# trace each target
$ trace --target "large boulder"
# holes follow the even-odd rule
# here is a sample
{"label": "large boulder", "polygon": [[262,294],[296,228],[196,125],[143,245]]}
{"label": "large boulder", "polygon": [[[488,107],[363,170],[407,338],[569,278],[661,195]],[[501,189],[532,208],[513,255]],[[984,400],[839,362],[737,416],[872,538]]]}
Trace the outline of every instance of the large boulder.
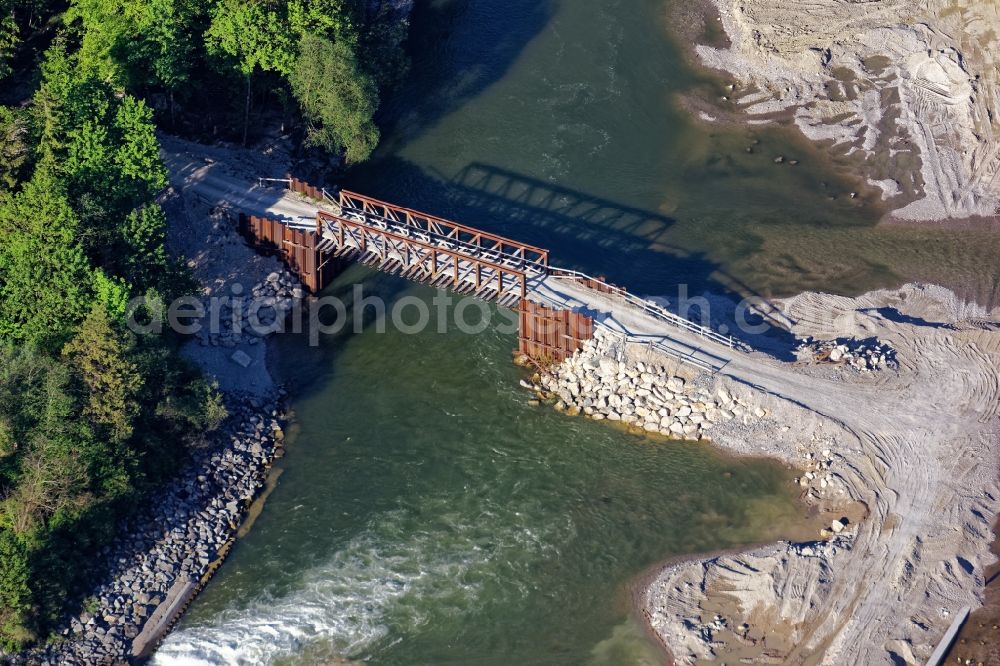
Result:
{"label": "large boulder", "polygon": [[600,358],[598,362],[598,374],[603,377],[614,377],[618,372],[618,362],[613,358],[605,356]]}

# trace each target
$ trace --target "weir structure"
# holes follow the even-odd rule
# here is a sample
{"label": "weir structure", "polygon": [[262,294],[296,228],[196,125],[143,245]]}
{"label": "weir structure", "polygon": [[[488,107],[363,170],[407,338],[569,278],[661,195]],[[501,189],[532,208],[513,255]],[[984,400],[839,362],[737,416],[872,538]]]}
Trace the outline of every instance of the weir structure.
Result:
{"label": "weir structure", "polygon": [[[347,262],[356,262],[418,282],[488,301],[518,311],[520,324],[519,351],[537,364],[564,361],[593,337],[595,326],[602,326],[621,335],[624,342],[642,342],[685,363],[714,373],[726,365],[728,354],[713,353],[712,348],[734,352],[738,347],[734,339],[677,315],[658,304],[598,278],[549,265],[549,250],[346,190],[331,192],[291,177],[287,179],[260,179],[259,187],[270,187],[273,182],[286,185],[290,191],[310,200],[315,207],[315,220],[282,220],[239,214],[239,231],[260,251],[279,255],[312,293],[318,293],[332,281]],[[645,334],[599,315],[617,304],[627,308],[642,320],[666,324],[684,335]]]}

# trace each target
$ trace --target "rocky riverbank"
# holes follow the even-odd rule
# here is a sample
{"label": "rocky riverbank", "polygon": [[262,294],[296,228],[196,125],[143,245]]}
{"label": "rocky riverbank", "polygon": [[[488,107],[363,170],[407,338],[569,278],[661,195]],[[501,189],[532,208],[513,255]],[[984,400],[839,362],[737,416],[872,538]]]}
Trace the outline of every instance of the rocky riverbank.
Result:
{"label": "rocky riverbank", "polygon": [[[168,248],[174,256],[183,257],[202,289],[200,299],[205,315],[181,352],[217,381],[231,415],[219,430],[206,438],[205,447],[194,452],[187,468],[120,529],[122,537],[102,553],[109,575],[89,596],[80,615],[67,619],[55,642],[17,657],[15,664],[125,664],[148,655],[227,555],[250,505],[264,489],[272,462],[281,455],[284,436],[284,393],[274,382],[267,367],[267,338],[282,330],[285,317],[302,303],[305,294],[301,284],[275,258],[258,255],[239,234],[225,202],[207,202],[184,191],[184,179],[178,176],[161,200],[169,221]],[[268,160],[253,152],[233,150],[234,162],[249,170],[258,169],[263,159],[273,171],[280,168],[282,151],[272,145]]]}
{"label": "rocky riverbank", "polygon": [[[715,375],[697,375],[646,345],[615,340],[603,333],[568,360],[523,382],[541,400],[569,413],[618,422],[656,437],[706,440],[736,454],[773,457],[800,471],[795,483],[814,526],[812,539],[668,564],[643,582],[638,603],[651,631],[667,646],[676,664],[694,664],[706,660],[729,663],[924,664],[958,611],[982,603],[985,571],[996,560],[990,549],[992,517],[1000,510],[1000,456],[1000,314],[963,301],[946,289],[927,285],[908,285],[849,298],[811,292],[774,303],[791,335],[804,343],[795,362],[783,362],[759,352],[735,354]],[[619,308],[614,317],[628,318]]]}
{"label": "rocky riverbank", "polygon": [[551,402],[555,409],[573,416],[581,414],[595,420],[607,420],[675,439],[710,440],[711,430],[719,424],[736,419],[746,426],[767,415],[766,410],[732,394],[721,386],[713,390],[705,382],[693,383],[685,379],[691,375],[662,357],[650,353],[646,362],[629,355],[622,339],[610,331],[598,328],[593,339],[565,362],[533,377],[531,382],[522,382],[523,386],[535,392],[539,401]]}
{"label": "rocky riverbank", "polygon": [[812,542],[783,544],[669,565],[648,580],[640,597],[640,611],[679,665],[705,660],[758,663],[873,664],[923,664],[962,607],[982,604],[986,568],[996,560],[990,549],[992,517],[1000,510],[1000,465],[996,447],[1000,426],[1000,315],[963,302],[942,288],[910,284],[898,290],[873,292],[854,299],[810,293],[777,303],[799,338],[879,340],[878,359],[891,349],[894,369],[871,373],[849,367],[833,368],[824,359],[811,364],[752,361],[758,386],[736,383],[723,371],[715,380],[733,391],[746,390],[745,401],[767,410],[767,416],[746,427],[725,421],[712,429],[713,443],[736,453],[772,456],[805,472],[797,479],[804,500],[822,527]]}
{"label": "rocky riverbank", "polygon": [[280,392],[269,398],[229,394],[226,403],[232,414],[207,448],[196,453],[191,466],[149,503],[149,508],[121,527],[122,538],[102,553],[111,576],[93,591],[80,615],[69,619],[56,642],[15,659],[14,663],[35,664],[125,664],[140,656],[147,656],[203,583],[207,581],[228,552],[246,510],[264,486],[270,463],[280,454],[283,438]]}

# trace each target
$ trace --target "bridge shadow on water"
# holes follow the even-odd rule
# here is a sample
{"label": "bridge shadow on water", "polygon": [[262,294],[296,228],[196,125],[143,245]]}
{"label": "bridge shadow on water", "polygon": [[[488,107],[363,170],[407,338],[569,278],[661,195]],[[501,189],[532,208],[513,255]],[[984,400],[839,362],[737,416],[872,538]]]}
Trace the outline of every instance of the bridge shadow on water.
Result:
{"label": "bridge shadow on water", "polygon": [[[772,324],[764,334],[747,333],[734,319],[737,303],[751,297],[755,307],[775,323],[788,320],[766,299],[701,252],[692,252],[667,242],[667,232],[676,223],[673,218],[482,163],[469,164],[452,177],[426,170],[396,157],[380,160],[368,174],[361,174],[346,186],[363,189],[368,194],[551,250],[552,265],[587,272],[643,296],[664,298],[675,312],[682,296],[688,299],[687,317],[702,322],[703,294],[710,305],[710,324],[716,328],[724,325],[730,334],[781,359],[793,359],[794,337],[783,328]],[[749,324],[759,324],[763,318],[752,314],[744,317]]]}

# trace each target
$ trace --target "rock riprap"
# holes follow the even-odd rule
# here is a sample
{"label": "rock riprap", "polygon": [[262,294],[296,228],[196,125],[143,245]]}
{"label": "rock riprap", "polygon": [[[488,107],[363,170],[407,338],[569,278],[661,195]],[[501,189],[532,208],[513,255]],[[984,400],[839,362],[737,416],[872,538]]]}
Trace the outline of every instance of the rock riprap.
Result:
{"label": "rock riprap", "polygon": [[207,315],[206,323],[197,335],[200,345],[205,346],[235,348],[244,343],[254,345],[273,334],[284,331],[290,314],[303,305],[306,293],[300,282],[286,269],[270,273],[263,281],[256,284],[245,294],[241,290],[237,293],[211,294],[203,298],[203,306]]}
{"label": "rock riprap", "polygon": [[650,433],[685,440],[710,440],[710,432],[714,427],[736,420],[746,425],[767,415],[766,409],[753,406],[721,386],[713,390],[703,382],[692,382],[668,370],[665,366],[633,359],[623,350],[620,339],[612,334],[598,330],[594,338],[567,360],[533,376],[531,381],[522,381],[523,386],[535,392],[538,401],[551,403],[555,409],[573,415],[584,415],[592,419],[619,422]]}
{"label": "rock riprap", "polygon": [[120,527],[122,537],[102,551],[110,576],[91,593],[80,615],[66,619],[58,641],[11,659],[12,664],[64,665],[123,664],[132,662],[132,643],[179,580],[199,582],[209,576],[232,542],[247,508],[265,486],[267,472],[283,445],[282,412],[277,399],[227,396],[231,416],[214,437],[217,444],[197,453],[188,471],[184,473],[132,519]]}

